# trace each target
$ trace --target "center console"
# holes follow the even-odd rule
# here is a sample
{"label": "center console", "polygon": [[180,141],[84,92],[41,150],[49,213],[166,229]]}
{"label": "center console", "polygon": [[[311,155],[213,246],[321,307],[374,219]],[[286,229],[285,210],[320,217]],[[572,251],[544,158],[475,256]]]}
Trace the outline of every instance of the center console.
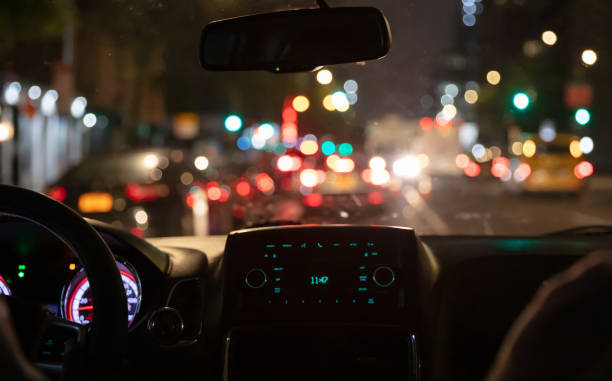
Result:
{"label": "center console", "polygon": [[346,378],[348,374],[354,379],[415,379],[417,375],[418,297],[418,241],[412,229],[371,226],[354,226],[334,225],[263,228],[238,231],[229,235],[225,252],[225,285],[222,323],[226,332],[225,375],[227,380],[258,379],[295,379],[320,380]]}

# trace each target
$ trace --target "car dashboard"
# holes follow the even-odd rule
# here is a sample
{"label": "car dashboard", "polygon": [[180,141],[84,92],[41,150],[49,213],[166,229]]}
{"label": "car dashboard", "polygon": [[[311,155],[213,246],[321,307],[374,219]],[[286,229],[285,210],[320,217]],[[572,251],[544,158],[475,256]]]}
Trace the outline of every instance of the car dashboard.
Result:
{"label": "car dashboard", "polygon": [[[498,237],[484,236],[420,236],[410,228],[381,226],[309,225],[256,228],[237,231],[225,236],[152,238],[145,241],[97,221],[89,221],[99,232],[116,256],[129,301],[129,343],[126,376],[139,378],[206,379],[330,380],[337,379],[474,380],[484,377],[508,329],[543,281],[570,266],[580,257],[598,249],[610,247],[610,239],[604,236]],[[0,275],[11,293],[44,302],[55,314],[85,323],[91,318],[86,292],[81,285],[84,278],[75,255],[56,238],[22,222],[4,221],[0,241],[22,255],[0,261]],[[62,347],[51,343],[45,355],[61,364]]]}

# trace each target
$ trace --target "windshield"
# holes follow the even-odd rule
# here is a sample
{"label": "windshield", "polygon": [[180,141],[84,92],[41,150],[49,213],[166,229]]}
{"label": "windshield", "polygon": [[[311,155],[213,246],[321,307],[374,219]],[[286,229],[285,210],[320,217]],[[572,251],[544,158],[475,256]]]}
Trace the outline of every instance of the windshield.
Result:
{"label": "windshield", "polygon": [[316,1],[134,0],[96,2],[7,0],[0,3],[0,82],[1,86],[0,165],[2,183],[17,184],[46,193],[83,214],[143,236],[226,234],[233,229],[284,223],[349,223],[411,226],[421,234],[540,234],[579,226],[611,224],[612,116],[607,105],[612,79],[607,63],[612,47],[612,4],[606,1],[512,0],[328,0],[330,6],[375,6],[387,16],[392,34],[391,52],[379,60],[323,67],[314,72],[286,74],[262,72],[206,72],[197,62],[200,31],[210,21],[255,13],[316,7]]}

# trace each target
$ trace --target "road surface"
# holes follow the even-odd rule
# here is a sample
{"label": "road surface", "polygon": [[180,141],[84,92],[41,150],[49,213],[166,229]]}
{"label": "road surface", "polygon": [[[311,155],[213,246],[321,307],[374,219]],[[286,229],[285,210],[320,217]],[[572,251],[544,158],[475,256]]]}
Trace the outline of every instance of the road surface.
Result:
{"label": "road surface", "polygon": [[528,195],[512,192],[504,183],[494,179],[477,180],[457,177],[449,178],[433,178],[431,195],[421,196],[414,187],[407,186],[401,196],[386,205],[385,211],[379,215],[345,216],[329,222],[368,223],[414,227],[421,234],[461,234],[490,235],[494,234],[513,235],[537,235],[584,225],[612,225],[612,178],[593,178],[586,191],[578,195],[556,194],[542,194]]}

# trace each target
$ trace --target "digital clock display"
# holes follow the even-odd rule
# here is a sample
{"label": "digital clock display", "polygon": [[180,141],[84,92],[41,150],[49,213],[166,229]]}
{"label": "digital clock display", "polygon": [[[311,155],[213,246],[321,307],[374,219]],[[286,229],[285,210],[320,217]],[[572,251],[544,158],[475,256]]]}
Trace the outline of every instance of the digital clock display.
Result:
{"label": "digital clock display", "polygon": [[309,277],[311,287],[312,286],[323,286],[329,283],[329,276],[322,274],[315,274]]}

